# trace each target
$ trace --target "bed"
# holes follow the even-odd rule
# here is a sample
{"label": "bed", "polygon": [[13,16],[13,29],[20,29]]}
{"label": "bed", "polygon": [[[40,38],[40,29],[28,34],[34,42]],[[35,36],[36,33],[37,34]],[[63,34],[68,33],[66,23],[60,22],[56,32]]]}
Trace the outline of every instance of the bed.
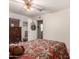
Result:
{"label": "bed", "polygon": [[[26,42],[20,42],[16,44],[13,45],[18,46],[23,46],[25,50],[23,54],[18,57],[17,59],[71,59],[69,57],[69,53],[68,53],[66,45],[62,42],[55,41],[51,40],[43,39],[36,39],[38,40],[33,40]],[[12,46],[12,44],[9,45]]]}

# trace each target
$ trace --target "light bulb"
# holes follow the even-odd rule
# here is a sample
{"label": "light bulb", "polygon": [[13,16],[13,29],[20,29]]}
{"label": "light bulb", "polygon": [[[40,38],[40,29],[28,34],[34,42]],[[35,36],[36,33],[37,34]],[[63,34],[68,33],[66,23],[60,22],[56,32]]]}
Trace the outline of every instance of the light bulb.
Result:
{"label": "light bulb", "polygon": [[14,27],[14,24],[11,24],[11,27]]}
{"label": "light bulb", "polygon": [[32,11],[33,9],[34,8],[30,7],[29,8],[26,6],[23,7],[27,10],[25,11]]}

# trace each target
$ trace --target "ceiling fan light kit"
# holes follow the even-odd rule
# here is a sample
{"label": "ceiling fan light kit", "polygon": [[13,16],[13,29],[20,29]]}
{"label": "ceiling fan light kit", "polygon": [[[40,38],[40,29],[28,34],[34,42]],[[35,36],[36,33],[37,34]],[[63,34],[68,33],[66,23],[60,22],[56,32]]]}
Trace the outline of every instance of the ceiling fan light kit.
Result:
{"label": "ceiling fan light kit", "polygon": [[22,0],[25,2],[25,6],[27,7],[25,7],[27,11],[30,11],[32,6],[32,2],[31,4],[32,0]]}

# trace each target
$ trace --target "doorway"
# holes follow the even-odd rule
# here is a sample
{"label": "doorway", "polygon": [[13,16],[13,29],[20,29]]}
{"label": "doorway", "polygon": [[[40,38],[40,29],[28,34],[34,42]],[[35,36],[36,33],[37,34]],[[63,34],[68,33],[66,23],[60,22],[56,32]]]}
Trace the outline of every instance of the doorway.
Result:
{"label": "doorway", "polygon": [[37,27],[38,25],[37,32],[37,38],[39,39],[43,39],[43,20],[37,20]]}

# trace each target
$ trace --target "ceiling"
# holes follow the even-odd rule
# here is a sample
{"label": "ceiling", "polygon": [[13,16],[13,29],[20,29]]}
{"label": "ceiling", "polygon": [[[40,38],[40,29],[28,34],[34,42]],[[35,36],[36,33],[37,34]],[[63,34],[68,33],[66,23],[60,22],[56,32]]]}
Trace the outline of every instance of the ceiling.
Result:
{"label": "ceiling", "polygon": [[[26,16],[36,16],[47,13],[51,12],[55,12],[63,9],[69,8],[69,5],[70,1],[68,0],[33,0],[33,7],[31,11],[26,11],[26,9],[24,7],[24,3],[18,2],[15,0],[9,0],[9,11],[15,13],[20,14]],[[43,11],[38,11],[41,10]]]}

